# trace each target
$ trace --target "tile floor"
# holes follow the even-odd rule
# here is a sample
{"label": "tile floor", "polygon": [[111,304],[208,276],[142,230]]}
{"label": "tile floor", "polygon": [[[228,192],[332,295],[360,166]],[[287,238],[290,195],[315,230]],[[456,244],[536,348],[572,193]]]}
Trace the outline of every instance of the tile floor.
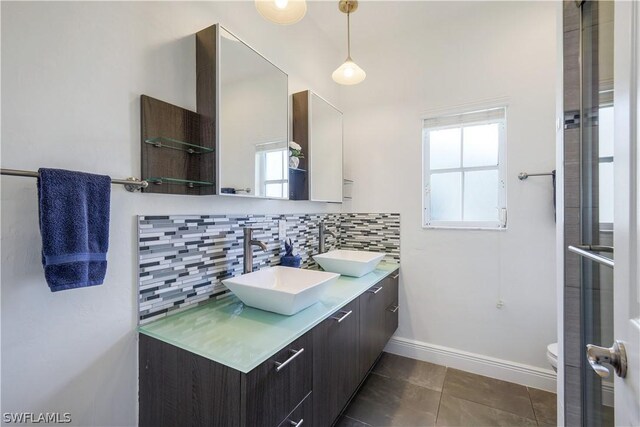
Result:
{"label": "tile floor", "polygon": [[338,423],[338,427],[399,426],[407,427],[430,426],[541,426],[556,425],[556,394],[429,363],[384,353],[371,374]]}

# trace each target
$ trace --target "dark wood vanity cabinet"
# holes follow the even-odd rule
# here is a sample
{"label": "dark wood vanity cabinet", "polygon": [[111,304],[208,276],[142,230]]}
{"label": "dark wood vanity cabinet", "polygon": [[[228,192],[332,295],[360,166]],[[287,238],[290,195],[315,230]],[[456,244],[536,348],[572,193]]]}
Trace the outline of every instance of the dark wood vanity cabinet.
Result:
{"label": "dark wood vanity cabinet", "polygon": [[313,329],[314,349],[313,372],[313,385],[314,395],[319,397],[314,401],[314,425],[319,427],[330,426],[339,415],[346,403],[357,388],[361,378],[359,374],[358,357],[358,343],[359,317],[359,300],[355,300],[333,314]]}
{"label": "dark wood vanity cabinet", "polygon": [[305,426],[330,427],[338,418],[380,355],[398,324],[398,269],[248,373],[244,373],[146,335],[140,333],[139,348],[139,426],[144,427],[184,426],[290,427],[302,421]]}

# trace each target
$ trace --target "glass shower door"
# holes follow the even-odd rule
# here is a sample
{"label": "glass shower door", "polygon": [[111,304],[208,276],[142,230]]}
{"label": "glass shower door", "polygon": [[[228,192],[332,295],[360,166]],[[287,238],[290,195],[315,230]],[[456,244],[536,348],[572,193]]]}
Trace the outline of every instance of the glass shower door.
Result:
{"label": "glass shower door", "polygon": [[[614,165],[613,150],[614,127],[613,122],[613,21],[614,1],[584,1],[581,6],[581,62],[580,161],[581,165],[580,178],[580,226],[582,249],[586,252],[581,258],[581,280],[580,295],[581,299],[582,349],[589,344],[610,348],[614,340],[613,333],[613,248],[614,244],[613,225],[613,169]],[[592,426],[613,426],[613,379],[591,369],[584,351],[582,391],[583,425]]]}

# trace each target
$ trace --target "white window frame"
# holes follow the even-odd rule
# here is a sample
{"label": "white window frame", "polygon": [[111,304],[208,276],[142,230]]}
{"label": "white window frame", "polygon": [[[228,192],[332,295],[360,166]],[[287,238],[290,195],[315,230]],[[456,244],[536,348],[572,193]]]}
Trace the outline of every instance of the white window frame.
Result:
{"label": "white window frame", "polygon": [[[447,116],[456,116],[474,113],[486,110],[504,109],[503,119],[480,120],[445,126],[425,127],[425,122],[438,116],[423,116],[422,121],[422,146],[423,152],[422,181],[422,207],[423,211],[422,220],[422,226],[426,229],[465,229],[488,230],[507,230],[506,179],[507,169],[506,158],[507,107],[505,105],[448,113]],[[462,172],[461,210],[464,216],[464,172],[498,169],[499,180],[497,221],[453,221],[431,220],[431,196],[430,185],[431,175],[449,172]],[[464,145],[464,132],[461,132],[461,148],[460,152],[461,160],[460,167],[434,170],[430,170],[430,131],[467,127],[493,123],[499,123],[498,166],[463,167]]]}

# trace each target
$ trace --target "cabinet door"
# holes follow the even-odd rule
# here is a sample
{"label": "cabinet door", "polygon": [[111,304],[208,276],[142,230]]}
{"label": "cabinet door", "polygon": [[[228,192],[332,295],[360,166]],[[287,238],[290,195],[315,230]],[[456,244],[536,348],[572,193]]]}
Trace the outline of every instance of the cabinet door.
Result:
{"label": "cabinet door", "polygon": [[359,367],[360,378],[363,378],[375,362],[385,345],[385,310],[387,306],[385,304],[385,281],[383,280],[370,288],[358,298],[359,303],[360,315],[359,339],[360,339],[359,351],[360,369]]}
{"label": "cabinet door", "polygon": [[312,390],[313,361],[312,332],[308,332],[247,374],[243,378],[243,391],[245,415],[243,425],[252,427],[265,426],[278,426]]}
{"label": "cabinet door", "polygon": [[241,373],[230,368],[143,334],[139,335],[139,427],[160,427],[187,426],[198,427],[232,427],[240,425],[240,403],[238,398],[240,394]]}
{"label": "cabinet door", "polygon": [[330,426],[340,413],[351,395],[356,389],[360,381],[358,357],[358,301],[355,300],[322,322],[313,329],[314,363],[313,385],[314,405],[314,425],[321,427]]}
{"label": "cabinet door", "polygon": [[397,269],[392,275],[385,279],[385,303],[386,307],[385,312],[385,333],[384,338],[385,346],[398,327],[398,313],[399,309],[398,300],[399,272]]}

